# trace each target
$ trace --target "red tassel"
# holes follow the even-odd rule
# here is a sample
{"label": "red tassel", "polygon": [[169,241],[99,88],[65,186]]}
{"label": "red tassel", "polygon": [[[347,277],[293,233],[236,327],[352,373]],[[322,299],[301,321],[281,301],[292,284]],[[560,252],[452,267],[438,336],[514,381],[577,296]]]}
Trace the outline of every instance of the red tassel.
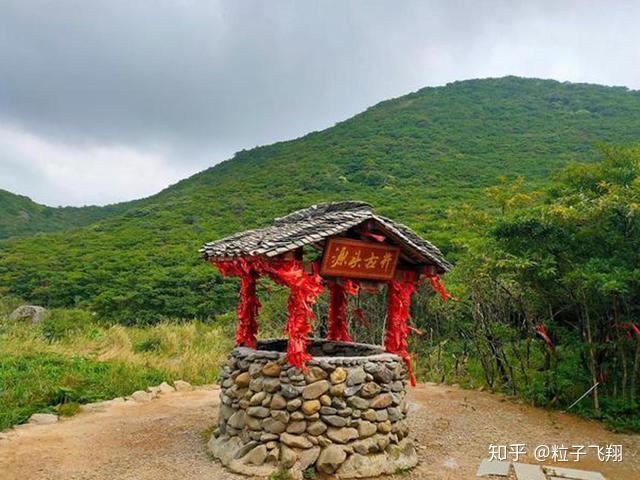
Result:
{"label": "red tassel", "polygon": [[387,324],[385,339],[385,348],[388,352],[397,354],[402,357],[406,365],[409,375],[411,385],[415,387],[416,381],[412,369],[410,356],[407,350],[407,341],[409,333],[408,319],[411,295],[415,292],[415,274],[407,272],[404,275],[402,280],[393,280],[389,282],[388,289]]}
{"label": "red tassel", "polygon": [[256,348],[256,337],[258,329],[257,319],[259,310],[261,305],[256,295],[256,281],[259,274],[252,263],[243,258],[240,258],[229,261],[211,261],[217,267],[223,276],[233,275],[240,277],[240,282],[239,301],[237,309],[238,322],[235,339],[237,345],[243,345],[252,348]]}
{"label": "red tassel", "polygon": [[307,336],[313,330],[310,323],[314,318],[312,307],[317,297],[323,290],[322,279],[318,273],[318,265],[314,264],[313,273],[309,275],[305,273],[301,262],[294,260],[278,263],[274,262],[263,266],[265,272],[277,283],[286,286],[290,289],[290,295],[287,304],[288,316],[285,330],[288,336],[287,362],[301,369],[306,371],[306,362],[312,358],[307,352]]}
{"label": "red tassel", "polygon": [[224,261],[211,261],[224,276],[232,275],[239,276],[241,280],[240,297],[238,308],[238,329],[236,335],[236,345],[246,345],[255,348],[257,328],[257,315],[260,304],[255,295],[255,280],[261,274],[266,274],[277,283],[290,288],[290,295],[287,303],[288,317],[285,331],[288,336],[287,362],[306,371],[305,363],[312,357],[307,353],[307,336],[312,330],[310,323],[314,318],[313,312],[311,308],[317,297],[323,291],[322,281],[315,263],[312,275],[305,273],[301,262],[295,260],[289,261],[276,261],[268,262],[260,258],[239,258],[234,260]]}
{"label": "red tassel", "polygon": [[330,298],[328,325],[327,339],[337,341],[351,342],[352,338],[348,331],[346,315],[347,296],[351,296],[357,293],[359,289],[359,285],[350,280],[345,280],[342,284],[335,282],[328,282]]}

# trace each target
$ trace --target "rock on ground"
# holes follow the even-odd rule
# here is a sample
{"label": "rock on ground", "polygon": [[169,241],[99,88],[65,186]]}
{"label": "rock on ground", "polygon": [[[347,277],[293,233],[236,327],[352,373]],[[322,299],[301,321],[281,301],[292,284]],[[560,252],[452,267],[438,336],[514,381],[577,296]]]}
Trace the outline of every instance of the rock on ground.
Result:
{"label": "rock on ground", "polygon": [[48,316],[48,311],[44,307],[31,305],[24,305],[17,308],[10,314],[9,319],[13,321],[22,321],[26,320],[33,324],[38,324],[43,322]]}
{"label": "rock on ground", "polygon": [[54,414],[37,413],[32,415],[29,419],[28,423],[36,425],[45,425],[54,423],[58,422],[58,416]]}
{"label": "rock on ground", "polygon": [[181,380],[177,380],[174,382],[174,386],[177,392],[178,391],[189,391],[193,390],[193,386],[189,383],[185,381]]}

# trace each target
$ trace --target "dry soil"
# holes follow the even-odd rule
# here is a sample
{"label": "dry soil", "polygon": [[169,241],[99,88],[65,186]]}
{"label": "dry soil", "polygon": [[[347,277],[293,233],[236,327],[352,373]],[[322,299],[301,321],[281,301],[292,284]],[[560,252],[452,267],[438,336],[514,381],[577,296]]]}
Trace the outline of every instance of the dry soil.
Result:
{"label": "dry soil", "polygon": [[[193,480],[221,480],[245,478],[227,472],[207,455],[202,432],[215,423],[217,414],[218,392],[214,386],[187,392],[166,393],[146,403],[126,402],[111,405],[99,412],[85,412],[51,425],[26,425],[0,434],[0,479],[5,480],[156,480],[174,478]],[[419,444],[420,464],[412,472],[396,477],[408,479],[458,480],[473,479],[481,459],[488,457],[490,444],[503,445],[523,443],[530,453],[539,444],[590,445],[622,444],[625,458],[622,463],[599,462],[595,450],[589,450],[579,463],[557,463],[561,466],[600,471],[610,480],[640,480],[640,436],[616,434],[606,430],[601,424],[580,419],[571,415],[534,408],[497,395],[438,385],[420,385],[410,391],[412,436]],[[530,455],[525,461],[536,463]]]}

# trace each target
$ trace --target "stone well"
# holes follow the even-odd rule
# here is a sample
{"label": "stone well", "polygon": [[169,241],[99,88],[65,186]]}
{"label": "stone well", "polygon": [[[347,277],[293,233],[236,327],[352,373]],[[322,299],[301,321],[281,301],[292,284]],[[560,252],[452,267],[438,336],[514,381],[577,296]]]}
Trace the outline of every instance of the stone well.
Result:
{"label": "stone well", "polygon": [[208,445],[211,453],[232,471],[248,475],[267,475],[279,468],[288,469],[293,476],[301,477],[303,471],[311,467],[317,471],[340,478],[372,477],[415,466],[418,458],[413,444],[408,437],[407,405],[404,399],[407,381],[406,367],[399,356],[383,352],[382,348],[372,345],[321,340],[310,340],[308,352],[313,356],[306,373],[286,363],[285,355],[287,340],[259,340],[257,350],[238,346],[231,352],[221,371],[221,400],[218,428]]}

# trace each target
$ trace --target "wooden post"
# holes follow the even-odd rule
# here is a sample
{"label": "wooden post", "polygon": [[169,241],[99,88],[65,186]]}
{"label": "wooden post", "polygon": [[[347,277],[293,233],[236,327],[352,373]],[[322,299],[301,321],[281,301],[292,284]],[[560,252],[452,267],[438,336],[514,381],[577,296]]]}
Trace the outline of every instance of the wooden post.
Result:
{"label": "wooden post", "polygon": [[258,274],[254,269],[249,267],[248,269],[244,269],[240,274],[240,290],[239,294],[240,298],[237,310],[238,323],[236,334],[236,345],[243,345],[252,348],[256,348],[258,326],[257,319],[259,311],[261,305],[256,295],[256,287]]}
{"label": "wooden post", "polygon": [[346,314],[347,298],[347,293],[343,285],[336,282],[332,281],[328,283],[330,300],[329,305],[328,326],[327,339],[336,341],[351,342],[352,340],[348,330]]}

